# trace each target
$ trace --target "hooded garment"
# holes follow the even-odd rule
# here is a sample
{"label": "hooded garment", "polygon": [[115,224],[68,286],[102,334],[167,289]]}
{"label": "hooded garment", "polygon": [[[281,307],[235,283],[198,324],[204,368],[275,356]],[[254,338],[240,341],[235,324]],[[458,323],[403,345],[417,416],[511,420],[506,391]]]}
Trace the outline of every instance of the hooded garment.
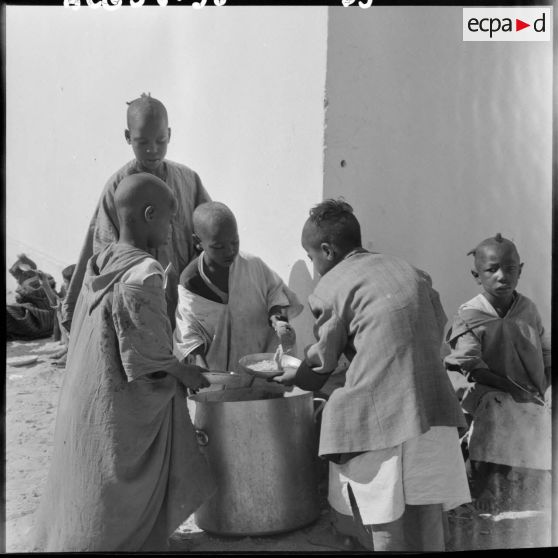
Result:
{"label": "hooded garment", "polygon": [[144,251],[125,245],[112,244],[89,260],[81,294],[77,303],[64,380],[59,402],[51,467],[38,513],[36,550],[49,552],[120,551],[164,550],[169,536],[211,495],[214,488],[207,464],[198,448],[193,427],[187,411],[183,386],[171,375],[163,372],[176,362],[172,354],[172,337],[165,304],[162,267]]}

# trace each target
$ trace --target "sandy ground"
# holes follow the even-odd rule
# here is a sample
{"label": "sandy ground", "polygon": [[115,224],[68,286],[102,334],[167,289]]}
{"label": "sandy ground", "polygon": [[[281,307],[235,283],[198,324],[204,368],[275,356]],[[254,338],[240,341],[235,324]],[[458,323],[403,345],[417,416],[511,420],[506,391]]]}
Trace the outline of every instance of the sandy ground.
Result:
{"label": "sandy ground", "polygon": [[[33,515],[39,503],[50,461],[58,395],[65,370],[53,364],[52,356],[62,348],[60,344],[46,339],[32,342],[11,342],[7,344],[7,359],[24,355],[37,357],[37,362],[24,366],[6,365],[6,552],[13,553],[28,552],[32,549]],[[465,506],[449,512],[449,534],[447,551],[544,547],[550,546],[550,511],[533,505],[534,509],[512,510],[495,515],[478,515]],[[325,553],[335,550],[309,542],[328,523],[327,506],[324,492],[322,514],[313,525],[286,534],[264,537],[220,537],[208,534],[198,529],[192,516],[172,536],[171,550],[209,553],[249,551],[263,553],[272,551]]]}

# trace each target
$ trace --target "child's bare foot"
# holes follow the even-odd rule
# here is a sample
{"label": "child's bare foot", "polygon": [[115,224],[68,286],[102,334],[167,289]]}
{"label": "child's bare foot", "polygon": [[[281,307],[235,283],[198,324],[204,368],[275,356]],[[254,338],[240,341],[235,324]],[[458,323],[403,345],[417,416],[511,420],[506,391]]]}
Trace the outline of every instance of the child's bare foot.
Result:
{"label": "child's bare foot", "polygon": [[354,537],[340,533],[332,524],[328,524],[328,525],[311,531],[307,538],[308,542],[313,545],[332,548],[345,551],[366,550]]}
{"label": "child's bare foot", "polygon": [[66,366],[67,358],[67,351],[65,351],[57,358],[53,358],[52,362],[55,366],[60,367],[64,367]]}
{"label": "child's bare foot", "polygon": [[51,358],[54,360],[62,359],[62,357],[65,357],[67,353],[67,347],[64,347],[64,348],[51,355]]}
{"label": "child's bare foot", "polygon": [[473,502],[475,507],[479,513],[483,513],[495,515],[498,511],[498,507],[495,495],[487,486],[481,493]]}
{"label": "child's bare foot", "polygon": [[501,511],[506,508],[505,497],[507,489],[506,478],[509,471],[509,467],[488,462],[476,462],[474,478],[475,490],[473,496],[473,504],[479,513],[491,514],[493,515]]}

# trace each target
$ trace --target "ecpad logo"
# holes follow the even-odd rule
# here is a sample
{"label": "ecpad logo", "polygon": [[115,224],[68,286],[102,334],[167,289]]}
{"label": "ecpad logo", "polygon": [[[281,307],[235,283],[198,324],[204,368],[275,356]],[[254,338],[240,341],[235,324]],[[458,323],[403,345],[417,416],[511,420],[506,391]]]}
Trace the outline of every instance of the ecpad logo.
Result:
{"label": "ecpad logo", "polygon": [[463,8],[463,41],[549,41],[551,37],[552,13],[550,7],[532,7],[504,8]]}

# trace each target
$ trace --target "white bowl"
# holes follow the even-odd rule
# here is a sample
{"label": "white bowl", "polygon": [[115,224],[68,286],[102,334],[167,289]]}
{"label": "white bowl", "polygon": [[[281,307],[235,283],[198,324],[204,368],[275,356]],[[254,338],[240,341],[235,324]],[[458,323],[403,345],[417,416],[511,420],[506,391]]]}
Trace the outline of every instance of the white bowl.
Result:
{"label": "white bowl", "polygon": [[[239,360],[239,365],[243,371],[254,376],[268,379],[281,374],[281,373],[274,359],[275,353],[257,353],[255,354],[246,355]],[[281,359],[281,366],[285,369],[295,369],[300,366],[301,360],[295,357],[288,355],[283,355]]]}

